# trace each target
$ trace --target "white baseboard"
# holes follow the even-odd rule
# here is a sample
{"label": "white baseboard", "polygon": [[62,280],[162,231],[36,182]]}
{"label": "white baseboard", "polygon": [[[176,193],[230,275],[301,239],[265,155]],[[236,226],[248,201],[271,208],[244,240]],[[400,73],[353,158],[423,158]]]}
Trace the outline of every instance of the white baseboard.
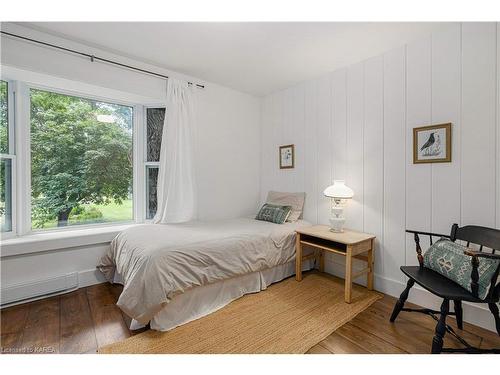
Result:
{"label": "white baseboard", "polygon": [[107,281],[102,273],[96,268],[92,269],[91,269],[79,272],[79,286],[80,288],[85,287],[92,285],[103,283]]}
{"label": "white baseboard", "polygon": [[[493,316],[487,307],[482,305],[463,302],[463,314],[464,321],[481,327],[491,331],[496,332]],[[409,296],[408,301],[425,307],[439,310],[442,300],[432,294],[419,286],[415,285],[411,290]],[[404,282],[387,278],[383,276],[375,274],[374,283],[374,288],[382,293],[396,297],[399,297],[406,286]],[[325,271],[336,276],[344,277],[345,273],[345,265],[335,261],[330,258],[325,258]],[[355,282],[365,286],[365,278],[361,277]]]}
{"label": "white baseboard", "polygon": [[1,288],[1,307],[3,308],[32,301],[66,293],[88,286],[105,282],[104,276],[96,269],[91,269],[83,271],[76,272],[40,280],[35,280],[23,283],[6,286]]}

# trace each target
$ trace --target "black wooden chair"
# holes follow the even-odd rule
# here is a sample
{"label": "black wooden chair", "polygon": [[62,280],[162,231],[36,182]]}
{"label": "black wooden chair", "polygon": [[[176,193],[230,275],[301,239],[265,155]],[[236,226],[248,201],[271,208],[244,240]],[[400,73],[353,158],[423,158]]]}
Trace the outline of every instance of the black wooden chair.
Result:
{"label": "black wooden chair", "polygon": [[[460,228],[457,224],[453,224],[450,235],[445,235],[409,230],[405,231],[414,235],[419,266],[402,266],[401,271],[409,278],[406,286],[395,306],[389,321],[394,322],[401,311],[416,312],[428,314],[437,321],[434,337],[432,343],[431,353],[451,352],[472,353],[500,353],[500,348],[494,349],[481,349],[473,347],[457,334],[446,322],[446,316],[455,315],[458,328],[463,330],[463,323],[462,300],[474,303],[487,303],[494,317],[497,331],[500,337],[500,318],[497,304],[500,296],[500,284],[496,286],[497,279],[500,271],[500,265],[494,273],[488,295],[483,299],[478,298],[478,281],[479,277],[478,270],[480,258],[500,259],[500,254],[495,254],[495,251],[500,251],[500,230],[477,226],[465,226]],[[471,292],[433,270],[424,267],[419,235],[428,235],[432,246],[433,237],[444,237],[454,241],[459,240],[466,241],[468,249],[464,253],[470,256],[472,268],[471,277]],[[437,296],[443,298],[440,311],[429,309],[416,309],[404,308],[410,289],[416,283]],[[459,349],[443,348],[443,338],[447,332],[457,338],[465,347]],[[478,252],[469,248],[470,244],[479,244]],[[454,301],[454,312],[449,311],[449,302]],[[488,248],[491,252],[485,252],[482,248]],[[439,319],[435,314],[440,314]]]}

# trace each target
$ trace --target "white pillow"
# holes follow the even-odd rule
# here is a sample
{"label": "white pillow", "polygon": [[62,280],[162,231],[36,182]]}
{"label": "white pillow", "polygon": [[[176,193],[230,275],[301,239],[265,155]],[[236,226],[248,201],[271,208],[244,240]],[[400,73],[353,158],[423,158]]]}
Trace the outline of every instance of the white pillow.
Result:
{"label": "white pillow", "polygon": [[305,192],[291,193],[287,192],[283,192],[269,191],[267,196],[266,203],[277,205],[288,206],[292,206],[292,210],[290,214],[287,219],[287,222],[294,222],[301,218],[305,199]]}

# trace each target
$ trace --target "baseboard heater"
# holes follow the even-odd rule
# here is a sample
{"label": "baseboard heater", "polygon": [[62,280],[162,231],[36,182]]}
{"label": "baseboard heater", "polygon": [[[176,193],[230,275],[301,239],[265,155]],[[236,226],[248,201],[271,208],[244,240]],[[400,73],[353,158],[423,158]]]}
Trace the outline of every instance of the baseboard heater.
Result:
{"label": "baseboard heater", "polygon": [[1,299],[0,303],[2,307],[15,303],[17,303],[54,294],[77,289],[79,284],[77,271],[65,275],[13,285],[1,289]]}

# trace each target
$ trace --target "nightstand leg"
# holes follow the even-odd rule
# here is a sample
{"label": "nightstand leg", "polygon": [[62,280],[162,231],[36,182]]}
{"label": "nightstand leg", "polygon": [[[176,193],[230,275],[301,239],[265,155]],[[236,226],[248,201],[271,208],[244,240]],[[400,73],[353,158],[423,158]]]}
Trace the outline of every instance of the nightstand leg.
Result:
{"label": "nightstand leg", "polygon": [[324,272],[325,255],[325,251],[323,250],[319,250],[319,270],[320,272]]}
{"label": "nightstand leg", "polygon": [[369,290],[373,290],[374,274],[374,259],[373,255],[374,249],[374,240],[372,240],[371,243],[371,248],[368,252],[367,260],[369,271],[367,275],[367,289]]}
{"label": "nightstand leg", "polygon": [[351,303],[352,280],[352,250],[351,246],[347,246],[346,257],[345,283],[345,302],[347,303]]}
{"label": "nightstand leg", "polygon": [[301,237],[300,233],[296,233],[296,280],[301,282],[302,278],[302,246],[300,241],[300,237]]}

